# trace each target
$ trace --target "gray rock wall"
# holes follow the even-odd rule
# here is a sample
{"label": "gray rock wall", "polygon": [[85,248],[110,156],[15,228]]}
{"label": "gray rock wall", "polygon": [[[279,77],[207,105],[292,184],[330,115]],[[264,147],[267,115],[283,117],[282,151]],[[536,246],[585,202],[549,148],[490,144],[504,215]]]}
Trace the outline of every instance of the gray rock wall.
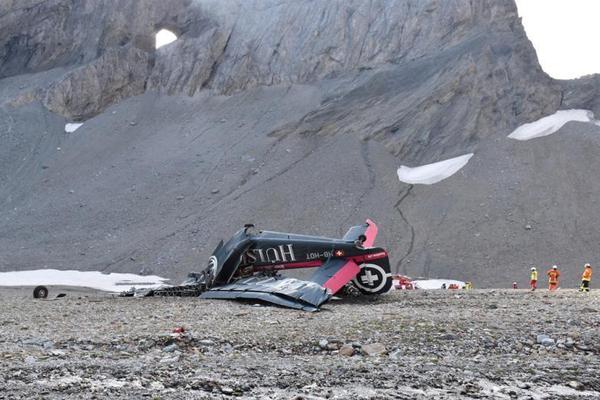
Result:
{"label": "gray rock wall", "polygon": [[[351,225],[372,217],[381,227],[378,243],[389,249],[395,267],[413,275],[446,273],[493,287],[525,264],[573,260],[575,253],[542,243],[540,237],[556,231],[555,240],[580,253],[592,255],[599,238],[582,240],[561,216],[594,216],[594,202],[579,201],[565,213],[575,191],[594,195],[595,175],[577,173],[577,179],[547,173],[573,163],[575,171],[588,171],[598,142],[577,126],[571,137],[522,145],[503,142],[512,128],[563,108],[588,108],[600,114],[598,75],[574,81],[555,81],[542,72],[533,48],[522,27],[513,1],[421,0],[292,0],[180,0],[148,1],[86,0],[0,1],[0,236],[0,270],[46,266],[157,273],[175,277],[200,268],[219,238],[226,238],[243,223],[254,222],[263,228],[337,236]],[[472,151],[477,155],[462,174],[430,188],[409,188],[398,181],[395,171],[400,164],[419,165]],[[520,157],[515,173],[522,171],[522,192],[513,191],[514,180],[495,179],[514,154]],[[180,39],[155,51],[154,34],[163,27],[174,31]],[[539,163],[546,153],[569,144],[570,158]],[[554,186],[562,188],[544,215],[537,215],[539,199],[554,196]],[[75,134],[64,134],[64,119],[87,121]],[[594,236],[595,226],[593,217],[578,217],[584,231]],[[537,221],[532,232],[520,226],[531,217]],[[546,183],[527,196],[527,188],[542,179]],[[488,241],[467,240],[475,229]]]}
{"label": "gray rock wall", "polygon": [[[112,0],[72,2],[55,0],[47,2],[8,2],[8,12],[0,15],[0,77],[67,66],[68,73],[19,97],[18,103],[39,98],[48,109],[71,119],[84,120],[97,114],[111,104],[149,89],[170,94],[184,93],[191,95],[207,89],[216,94],[229,94],[265,85],[312,83],[342,77],[346,80],[316,109],[284,130],[288,132],[343,133],[382,141],[392,153],[409,161],[434,159],[473,147],[481,138],[490,134],[492,126],[509,128],[567,105],[573,107],[590,103],[579,95],[569,95],[564,105],[564,84],[551,80],[539,67],[534,49],[524,33],[513,1],[419,0],[325,1],[258,1],[170,0],[161,2],[119,1]],[[180,35],[175,43],[154,51],[154,34],[165,26]],[[584,92],[596,91],[595,81],[585,85]]]}
{"label": "gray rock wall", "polygon": [[[524,36],[513,1],[489,1],[471,2],[466,0],[438,1],[395,0],[351,1],[298,1],[294,2],[262,1],[194,1],[172,0],[156,2],[102,0],[73,3],[63,0],[44,2],[5,2],[7,12],[0,14],[0,78],[68,66],[83,68],[52,85],[53,92],[44,102],[50,109],[72,118],[86,118],[97,113],[120,98],[141,93],[147,87],[173,93],[193,94],[207,87],[221,93],[230,93],[262,85],[305,83],[347,72],[353,72],[389,64],[398,64],[435,54],[479,35],[509,34],[493,51],[507,55],[516,52],[528,68],[526,75],[542,76],[531,46]],[[181,35],[175,44],[155,52],[153,47],[155,34],[163,26]],[[512,76],[522,75],[517,65],[511,65]]]}

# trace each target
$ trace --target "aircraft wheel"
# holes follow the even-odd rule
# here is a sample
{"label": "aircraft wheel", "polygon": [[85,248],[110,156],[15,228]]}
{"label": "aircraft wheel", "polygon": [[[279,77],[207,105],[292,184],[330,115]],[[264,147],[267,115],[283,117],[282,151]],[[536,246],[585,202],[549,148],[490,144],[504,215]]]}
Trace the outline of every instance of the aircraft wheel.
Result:
{"label": "aircraft wheel", "polygon": [[44,286],[36,286],[33,292],[33,297],[37,299],[41,298],[44,299],[48,297],[48,293],[49,293],[48,289]]}
{"label": "aircraft wheel", "polygon": [[387,293],[391,289],[393,282],[392,275],[381,266],[376,264],[365,263],[360,265],[361,269],[357,275],[353,280],[353,282],[360,292],[364,294],[371,295]]}

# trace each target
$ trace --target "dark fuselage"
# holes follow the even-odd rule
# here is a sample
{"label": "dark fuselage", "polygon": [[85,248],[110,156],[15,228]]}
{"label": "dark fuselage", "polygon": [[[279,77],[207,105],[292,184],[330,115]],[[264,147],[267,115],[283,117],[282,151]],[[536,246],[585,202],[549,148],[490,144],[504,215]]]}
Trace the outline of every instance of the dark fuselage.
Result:
{"label": "dark fuselage", "polygon": [[240,230],[224,245],[219,246],[213,255],[219,268],[216,272],[216,282],[224,284],[228,282],[237,274],[247,275],[255,272],[317,267],[332,259],[350,259],[360,264],[368,261],[387,257],[387,253],[382,248],[362,248],[355,240],[333,239],[322,237],[266,231],[261,231],[257,233],[249,233],[245,230]]}

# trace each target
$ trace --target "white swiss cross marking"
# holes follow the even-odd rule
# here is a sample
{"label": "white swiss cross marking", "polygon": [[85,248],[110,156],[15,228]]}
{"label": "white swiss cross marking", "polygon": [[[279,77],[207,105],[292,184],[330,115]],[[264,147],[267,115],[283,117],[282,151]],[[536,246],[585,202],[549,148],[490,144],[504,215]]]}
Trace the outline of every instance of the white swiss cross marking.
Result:
{"label": "white swiss cross marking", "polygon": [[363,284],[370,286],[376,286],[374,285],[379,279],[379,277],[375,274],[374,274],[369,270],[365,270],[361,277],[360,278]]}

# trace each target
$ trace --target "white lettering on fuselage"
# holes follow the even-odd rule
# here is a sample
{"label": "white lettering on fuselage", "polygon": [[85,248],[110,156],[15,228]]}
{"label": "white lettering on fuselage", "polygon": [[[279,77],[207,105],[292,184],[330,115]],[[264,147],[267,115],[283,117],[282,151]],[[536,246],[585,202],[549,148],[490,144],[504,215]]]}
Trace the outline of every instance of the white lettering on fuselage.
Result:
{"label": "white lettering on fuselage", "polygon": [[333,252],[331,251],[323,251],[322,253],[316,252],[307,253],[306,255],[306,259],[309,260],[320,259],[324,259],[329,258],[333,256]]}
{"label": "white lettering on fuselage", "polygon": [[286,245],[282,245],[265,249],[260,248],[248,250],[243,257],[244,264],[265,263],[291,262],[296,261],[292,243]]}

